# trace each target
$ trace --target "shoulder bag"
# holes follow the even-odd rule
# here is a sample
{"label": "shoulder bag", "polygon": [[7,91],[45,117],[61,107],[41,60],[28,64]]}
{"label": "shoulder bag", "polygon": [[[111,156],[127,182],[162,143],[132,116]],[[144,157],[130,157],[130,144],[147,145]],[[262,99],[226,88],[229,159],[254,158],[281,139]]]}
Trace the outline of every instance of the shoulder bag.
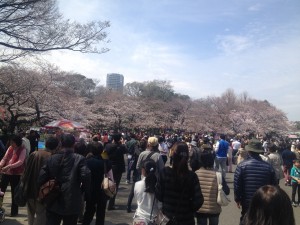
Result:
{"label": "shoulder bag", "polygon": [[224,193],[222,183],[222,174],[220,172],[216,172],[218,186],[218,190],[217,203],[221,206],[227,206],[230,202],[231,201],[228,196]]}
{"label": "shoulder bag", "polygon": [[106,163],[104,160],[104,176],[103,181],[101,187],[104,192],[109,198],[113,198],[116,194],[117,188],[116,190],[116,185],[112,178],[108,176],[107,167],[106,168]]}
{"label": "shoulder bag", "polygon": [[[57,198],[58,198],[61,193],[61,189],[60,184],[57,179],[57,176],[53,177],[55,178],[49,180],[43,184],[40,188],[39,192],[38,199],[41,203],[47,206],[48,206],[52,205]],[[61,170],[63,163],[64,157],[65,159],[65,154],[64,154],[60,163],[60,165],[57,171],[57,175]]]}

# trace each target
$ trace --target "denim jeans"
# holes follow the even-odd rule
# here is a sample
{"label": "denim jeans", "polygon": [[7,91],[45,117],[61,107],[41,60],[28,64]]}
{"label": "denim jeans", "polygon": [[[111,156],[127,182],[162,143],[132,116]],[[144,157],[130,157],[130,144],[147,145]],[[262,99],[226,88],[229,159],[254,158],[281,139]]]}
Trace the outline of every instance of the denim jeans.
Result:
{"label": "denim jeans", "polygon": [[226,164],[227,158],[220,158],[216,157],[215,160],[215,170],[218,171],[219,171],[219,167],[221,167],[222,178],[223,176],[225,179],[226,175],[226,170],[227,166]]}
{"label": "denim jeans", "polygon": [[211,214],[201,213],[197,213],[196,215],[197,221],[197,225],[218,225],[219,221],[219,214]]}

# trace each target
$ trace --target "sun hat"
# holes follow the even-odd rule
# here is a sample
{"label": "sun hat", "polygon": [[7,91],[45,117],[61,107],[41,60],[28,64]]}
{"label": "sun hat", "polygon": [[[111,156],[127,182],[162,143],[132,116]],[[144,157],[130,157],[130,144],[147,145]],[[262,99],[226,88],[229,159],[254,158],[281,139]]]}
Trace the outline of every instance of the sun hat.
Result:
{"label": "sun hat", "polygon": [[262,147],[262,146],[261,142],[257,139],[251,139],[245,147],[245,150],[258,153],[263,153],[264,151]]}

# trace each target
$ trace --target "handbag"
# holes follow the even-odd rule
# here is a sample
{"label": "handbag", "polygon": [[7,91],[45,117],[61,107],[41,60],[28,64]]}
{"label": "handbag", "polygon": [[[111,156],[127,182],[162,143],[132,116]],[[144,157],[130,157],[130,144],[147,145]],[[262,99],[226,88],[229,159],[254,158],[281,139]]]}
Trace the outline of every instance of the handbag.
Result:
{"label": "handbag", "polygon": [[134,217],[132,225],[157,225],[155,222],[146,220],[146,219],[139,217]]}
{"label": "handbag", "polygon": [[[61,193],[61,189],[60,184],[57,179],[57,177],[55,177],[47,181],[40,187],[38,197],[38,201],[47,206],[49,206],[53,204],[55,200],[59,197]],[[63,163],[64,157],[65,159],[65,153],[62,158],[59,166],[57,172],[58,175],[60,171],[61,171]]]}
{"label": "handbag", "polygon": [[114,181],[109,177],[107,171],[106,164],[104,161],[104,177],[102,182],[101,187],[104,192],[108,197],[113,198],[116,194],[116,185]]}
{"label": "handbag", "polygon": [[220,172],[216,172],[218,186],[218,190],[217,203],[221,206],[227,206],[231,201],[228,196],[224,193],[222,183],[222,174]]}
{"label": "handbag", "polygon": [[59,183],[58,182],[56,179],[53,179],[49,180],[40,187],[39,194],[38,198],[41,203],[47,205],[45,206],[50,206],[59,196],[61,192]]}
{"label": "handbag", "polygon": [[159,210],[158,215],[157,213],[156,224],[159,225],[166,225],[170,220],[167,216],[163,214],[162,210]]}
{"label": "handbag", "polygon": [[27,197],[25,189],[24,191],[25,186],[24,188],[24,183],[22,179],[22,177],[18,184],[15,188],[14,195],[14,203],[21,207],[24,207],[25,206],[27,202]]}

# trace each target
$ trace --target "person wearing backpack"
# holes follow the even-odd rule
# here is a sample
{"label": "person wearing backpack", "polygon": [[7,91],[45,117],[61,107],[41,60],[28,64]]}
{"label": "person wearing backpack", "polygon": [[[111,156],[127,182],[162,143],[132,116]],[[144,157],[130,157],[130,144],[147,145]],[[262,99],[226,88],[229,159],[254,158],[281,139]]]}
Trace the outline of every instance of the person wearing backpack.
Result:
{"label": "person wearing backpack", "polygon": [[189,165],[192,171],[195,171],[200,168],[201,160],[201,152],[199,148],[197,147],[197,143],[194,139],[193,141],[191,141],[189,149]]}
{"label": "person wearing backpack", "polygon": [[154,137],[149,137],[148,140],[147,145],[147,149],[140,154],[137,162],[136,169],[141,173],[142,164],[145,159],[149,159],[149,158],[153,159],[156,163],[157,166],[156,175],[158,177],[160,170],[161,172],[164,167],[164,164],[161,156],[158,150],[158,138]]}
{"label": "person wearing backpack", "polygon": [[136,134],[130,133],[130,140],[126,142],[127,152],[127,172],[126,183],[129,184],[131,183],[131,172],[135,173],[136,168],[135,167],[134,162],[136,162],[136,156],[135,152],[138,147],[138,141],[134,138],[136,138],[135,135]]}

